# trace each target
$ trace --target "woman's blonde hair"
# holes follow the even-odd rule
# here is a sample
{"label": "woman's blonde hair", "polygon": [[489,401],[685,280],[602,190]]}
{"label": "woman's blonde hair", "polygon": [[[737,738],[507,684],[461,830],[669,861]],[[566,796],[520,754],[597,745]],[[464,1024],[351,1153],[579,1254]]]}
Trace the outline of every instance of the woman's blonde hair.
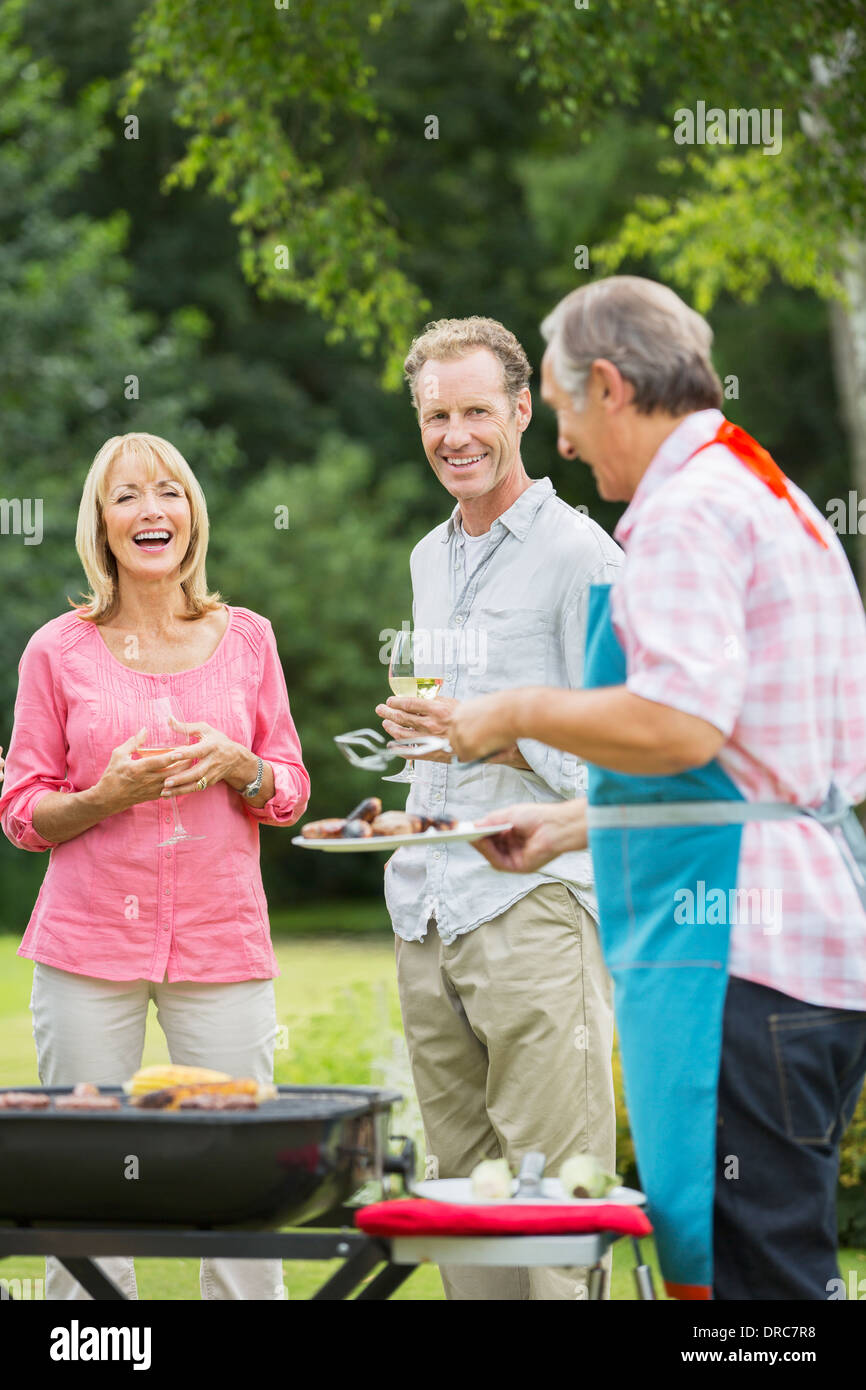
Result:
{"label": "woman's blonde hair", "polygon": [[219,593],[208,591],[205,568],[209,529],[206,501],[203,492],[190,467],[179,451],[168,440],[146,433],[130,433],[110,438],[96,454],[84,484],[76,528],[76,548],[90,585],[90,591],[81,605],[69,600],[82,619],[99,623],[106,621],[116,613],[118,601],[118,574],[116,560],[108,545],[103,511],[109,470],[118,458],[127,457],[145,464],[150,481],[168,475],[183,488],[190,507],[191,525],[189,544],[180,568],[180,581],[187,603],[186,619],[195,620],[220,607],[222,602]]}

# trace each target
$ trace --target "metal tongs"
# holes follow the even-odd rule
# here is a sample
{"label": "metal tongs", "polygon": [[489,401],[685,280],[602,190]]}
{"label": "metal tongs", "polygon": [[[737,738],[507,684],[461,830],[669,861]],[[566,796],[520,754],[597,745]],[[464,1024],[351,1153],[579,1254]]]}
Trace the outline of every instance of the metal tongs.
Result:
{"label": "metal tongs", "polygon": [[[446,739],[423,734],[412,738],[387,741],[379,731],[368,729],[361,729],[336,736],[334,740],[352,766],[373,771],[383,771],[396,758],[420,757],[436,751],[452,753],[451,763],[467,769],[487,762],[498,754],[494,753],[462,764]],[[365,754],[360,754],[356,749],[366,750]]]}

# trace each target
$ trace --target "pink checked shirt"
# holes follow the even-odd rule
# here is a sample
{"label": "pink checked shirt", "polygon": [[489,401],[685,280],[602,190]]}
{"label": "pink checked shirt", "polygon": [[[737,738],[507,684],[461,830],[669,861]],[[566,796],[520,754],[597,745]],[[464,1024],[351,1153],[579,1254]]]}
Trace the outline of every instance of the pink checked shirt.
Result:
{"label": "pink checked shirt", "polygon": [[[215,652],[203,665],[175,674],[145,674],[126,667],[110,653],[95,625],[69,612],[47,623],[34,634],[22,655],[14,725],[0,807],[0,821],[10,842],[30,851],[51,850],[48,869],[18,954],[73,973],[113,980],[231,982],[278,976],[259,864],[259,823],[287,827],[305,811],[310,789],[270,622],[245,608],[230,607],[228,626]],[[47,792],[85,790],[99,781],[113,749],[146,723],[143,701],[165,695],[174,695],[188,721],[206,721],[272,765],[276,792],[263,808],[253,808],[223,781],[178,801],[184,829],[205,838],[158,849],[174,825],[169,801],[145,802],[110,817],[64,844],[51,845],[33,829],[33,809]]]}
{"label": "pink checked shirt", "polygon": [[[703,718],[727,737],[717,760],[747,800],[775,800],[815,806],[823,801],[832,779],[854,805],[866,797],[866,615],[838,537],[803,492],[789,483],[792,493],[828,543],[827,551],[811,538],[792,510],[722,445],[709,447],[688,462],[690,454],[714,435],[724,416],[715,409],[690,414],[659,448],[614,534],[627,553],[624,571],[612,594],[612,621],[627,656],[627,685],[635,694]],[[737,888],[781,892],[778,920],[733,923],[730,973],[816,1005],[866,1010],[866,917],[832,832],[806,819],[785,822],[752,822],[744,826]]]}

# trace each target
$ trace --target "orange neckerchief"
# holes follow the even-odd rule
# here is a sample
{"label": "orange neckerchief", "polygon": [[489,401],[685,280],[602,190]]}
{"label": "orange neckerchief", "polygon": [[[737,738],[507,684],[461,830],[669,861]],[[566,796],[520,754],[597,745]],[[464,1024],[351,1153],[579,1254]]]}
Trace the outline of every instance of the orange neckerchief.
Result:
{"label": "orange neckerchief", "polygon": [[763,446],[737,425],[725,420],[720,426],[715,436],[693,452],[692,457],[703,449],[715,444],[721,444],[725,446],[780,498],[787,501],[807,531],[823,548],[828,549],[827,543],[808,516],[804,512],[788,489],[788,479]]}

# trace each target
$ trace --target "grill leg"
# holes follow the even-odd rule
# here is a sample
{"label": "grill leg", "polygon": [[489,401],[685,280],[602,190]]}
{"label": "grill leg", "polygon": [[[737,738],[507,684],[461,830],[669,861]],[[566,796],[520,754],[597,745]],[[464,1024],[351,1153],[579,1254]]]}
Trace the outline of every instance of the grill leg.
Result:
{"label": "grill leg", "polygon": [[634,1270],[636,1288],[639,1300],[655,1300],[656,1296],[651,1267],[643,1262],[640,1245],[637,1238],[632,1237],[632,1243],[637,1263]]}
{"label": "grill leg", "polygon": [[386,1256],[375,1241],[369,1241],[358,1249],[313,1295],[313,1300],[345,1300],[355,1288]]}
{"label": "grill leg", "polygon": [[387,1300],[395,1290],[401,1286],[418,1267],[417,1265],[396,1265],[388,1263],[375,1277],[357,1296],[355,1301],[370,1300]]}
{"label": "grill leg", "polygon": [[125,1295],[115,1283],[105,1275],[95,1263],[89,1258],[73,1256],[59,1256],[59,1261],[67,1270],[84,1288],[95,1301],[127,1301]]}
{"label": "grill leg", "polygon": [[604,1295],[605,1281],[605,1272],[604,1268],[601,1264],[597,1264],[589,1270],[587,1295],[589,1300],[598,1301],[602,1300]]}

